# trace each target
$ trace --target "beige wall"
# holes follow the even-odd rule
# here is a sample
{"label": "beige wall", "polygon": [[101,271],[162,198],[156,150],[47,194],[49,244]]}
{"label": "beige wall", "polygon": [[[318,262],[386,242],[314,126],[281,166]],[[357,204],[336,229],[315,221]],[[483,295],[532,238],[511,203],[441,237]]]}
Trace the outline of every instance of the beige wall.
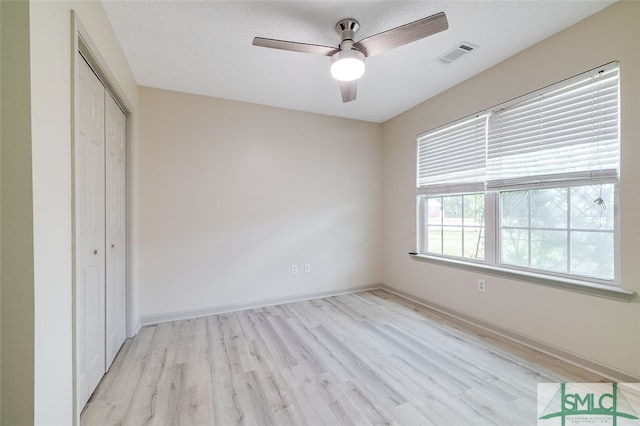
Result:
{"label": "beige wall", "polygon": [[1,370],[1,413],[0,424],[33,424],[34,403],[33,399],[34,385],[34,325],[33,308],[34,298],[32,198],[31,142],[29,82],[29,3],[23,2],[1,1],[0,5],[1,13],[1,44],[2,68],[1,79],[2,128],[0,149],[1,155],[1,238],[2,269],[0,277],[2,307],[1,312],[2,363]]}
{"label": "beige wall", "polygon": [[[142,316],[219,307],[227,305],[346,289],[380,283],[381,175],[381,126],[375,124],[142,87],[140,93],[140,312]],[[298,276],[289,275],[291,264],[298,264]],[[312,263],[312,273],[304,274],[304,263]]]}
{"label": "beige wall", "polygon": [[[625,373],[640,377],[640,307],[638,303],[624,303],[554,289],[521,281],[513,281],[414,260],[405,254],[415,247],[415,187],[416,135],[420,133],[613,60],[621,62],[621,195],[620,210],[622,234],[621,238],[622,284],[626,289],[640,291],[640,224],[638,213],[640,209],[640,167],[640,132],[638,116],[640,109],[640,3],[623,1],[614,5],[387,122],[383,125],[384,155],[384,216],[383,236],[384,284],[555,347],[577,354]],[[476,280],[481,277],[487,280],[487,292],[483,294],[476,291]]]}
{"label": "beige wall", "polygon": [[[72,307],[72,218],[71,107],[71,9],[74,9],[101,57],[110,70],[133,109],[137,111],[137,85],[101,5],[98,1],[31,1],[30,6],[31,72],[31,110],[33,182],[33,207],[35,295],[35,421],[39,424],[71,424],[73,420]],[[136,131],[136,119],[134,114],[133,144],[137,144]]]}

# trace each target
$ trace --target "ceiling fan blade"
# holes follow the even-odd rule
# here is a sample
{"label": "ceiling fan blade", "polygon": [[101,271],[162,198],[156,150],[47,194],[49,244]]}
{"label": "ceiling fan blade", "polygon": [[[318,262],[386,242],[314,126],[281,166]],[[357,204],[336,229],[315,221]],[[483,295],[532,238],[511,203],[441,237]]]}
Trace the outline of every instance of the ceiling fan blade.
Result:
{"label": "ceiling fan blade", "polygon": [[440,12],[430,16],[386,31],[366,38],[354,43],[354,47],[369,57],[432,35],[448,29],[448,22],[444,12]]}
{"label": "ceiling fan blade", "polygon": [[357,81],[356,80],[352,81],[345,82],[341,81],[339,82],[342,99],[343,103],[347,103],[355,100],[357,93]]}
{"label": "ceiling fan blade", "polygon": [[284,50],[305,53],[316,54],[326,56],[331,56],[340,50],[334,47],[319,45],[309,44],[287,41],[264,38],[259,37],[255,37],[252,44],[255,46],[271,48]]}

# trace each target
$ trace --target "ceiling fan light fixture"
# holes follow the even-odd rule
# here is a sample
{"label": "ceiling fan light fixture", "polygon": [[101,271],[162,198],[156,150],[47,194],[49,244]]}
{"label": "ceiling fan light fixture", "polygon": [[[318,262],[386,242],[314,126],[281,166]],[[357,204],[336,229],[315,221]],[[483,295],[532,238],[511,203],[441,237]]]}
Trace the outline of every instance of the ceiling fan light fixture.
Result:
{"label": "ceiling fan light fixture", "polygon": [[353,81],[359,79],[365,73],[365,66],[364,62],[365,56],[363,53],[356,50],[343,50],[336,53],[332,56],[331,73],[333,78],[339,81]]}

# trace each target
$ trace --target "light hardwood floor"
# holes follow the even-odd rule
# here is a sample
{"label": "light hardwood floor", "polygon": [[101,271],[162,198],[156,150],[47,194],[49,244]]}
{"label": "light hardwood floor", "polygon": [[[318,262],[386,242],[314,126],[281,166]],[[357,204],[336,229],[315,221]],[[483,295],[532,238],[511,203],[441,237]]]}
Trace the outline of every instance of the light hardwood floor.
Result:
{"label": "light hardwood floor", "polygon": [[135,338],[127,341],[82,413],[81,424],[174,425],[269,425],[347,425],[388,424],[413,425],[536,425],[536,383],[541,382],[604,382],[601,377],[380,290],[351,294],[144,327]]}

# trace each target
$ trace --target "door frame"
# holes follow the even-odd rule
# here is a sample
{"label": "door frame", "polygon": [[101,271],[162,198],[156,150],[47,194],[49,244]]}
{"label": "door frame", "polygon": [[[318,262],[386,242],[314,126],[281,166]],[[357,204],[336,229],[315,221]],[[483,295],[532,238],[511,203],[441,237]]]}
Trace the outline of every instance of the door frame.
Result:
{"label": "door frame", "polygon": [[80,425],[80,414],[83,407],[78,407],[77,396],[77,378],[76,295],[76,219],[75,215],[76,203],[75,178],[76,174],[75,147],[78,126],[76,122],[76,95],[79,73],[78,51],[80,52],[124,113],[126,118],[126,149],[125,153],[126,163],[126,194],[125,198],[126,224],[126,338],[136,335],[141,326],[137,311],[136,273],[137,269],[137,237],[137,208],[134,195],[137,191],[137,169],[133,167],[137,154],[134,144],[134,119],[136,112],[121,86],[97,47],[90,37],[90,32],[84,27],[73,8],[70,12],[71,30],[71,86],[71,187],[72,197],[71,201],[72,221],[72,355],[73,391],[73,420],[75,425]]}

